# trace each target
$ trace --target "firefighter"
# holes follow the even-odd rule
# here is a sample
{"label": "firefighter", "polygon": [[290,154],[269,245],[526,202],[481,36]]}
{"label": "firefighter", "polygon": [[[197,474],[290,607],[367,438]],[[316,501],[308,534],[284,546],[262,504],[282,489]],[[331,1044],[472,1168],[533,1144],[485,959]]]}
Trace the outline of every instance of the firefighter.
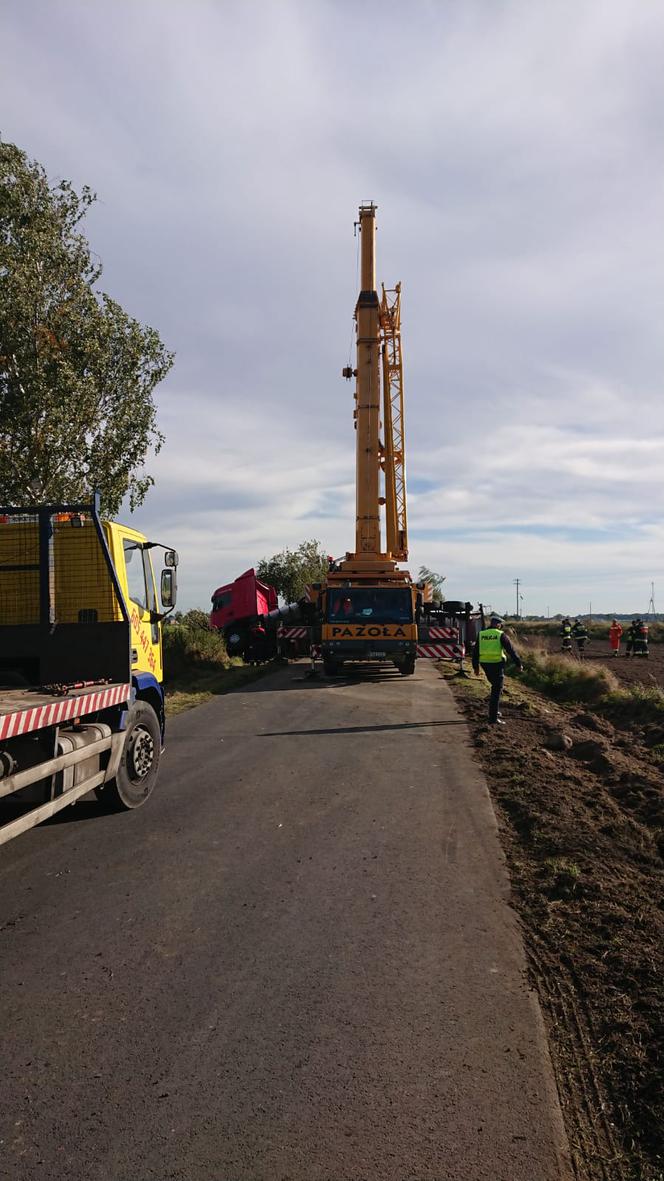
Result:
{"label": "firefighter", "polygon": [[563,653],[572,651],[572,627],[569,618],[565,617],[562,622],[560,631],[561,641],[561,650]]}
{"label": "firefighter", "polygon": [[267,633],[262,621],[260,621],[250,628],[250,638],[248,656],[248,663],[256,665],[266,662],[269,658],[268,648],[269,644]]}
{"label": "firefighter", "polygon": [[633,649],[633,656],[649,657],[648,644],[648,625],[642,621],[640,617],[636,620],[635,627],[635,635]]}
{"label": "firefighter", "polygon": [[609,631],[609,638],[610,648],[614,657],[618,657],[623,630],[621,625],[617,619],[613,619]]}
{"label": "firefighter", "polygon": [[502,619],[492,615],[489,628],[485,628],[480,631],[473,647],[472,658],[473,668],[476,676],[480,676],[480,667],[484,672],[491,686],[489,702],[489,724],[505,725],[500,715],[499,706],[504,683],[505,664],[508,658],[522,671],[523,667],[520,657],[504,633]]}
{"label": "firefighter", "polygon": [[634,656],[637,636],[637,620],[633,620],[630,625],[627,631],[626,651],[625,653],[626,657]]}
{"label": "firefighter", "polygon": [[582,620],[576,619],[572,629],[572,635],[576,644],[578,653],[579,659],[583,660],[585,657],[585,647],[588,637],[588,633],[585,625]]}

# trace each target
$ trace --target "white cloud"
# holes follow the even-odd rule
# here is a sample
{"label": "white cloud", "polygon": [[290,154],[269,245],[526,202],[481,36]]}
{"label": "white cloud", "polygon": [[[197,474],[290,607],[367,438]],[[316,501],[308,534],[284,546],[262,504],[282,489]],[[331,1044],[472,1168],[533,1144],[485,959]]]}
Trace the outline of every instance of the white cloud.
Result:
{"label": "white cloud", "polygon": [[346,362],[356,288],[356,246],[350,233],[359,201],[372,196],[379,204],[379,275],[389,285],[403,279],[412,564],[442,569],[463,597],[506,600],[516,573],[530,586],[530,607],[581,610],[588,589],[611,609],[644,609],[642,582],[661,573],[662,457],[664,416],[659,390],[664,363],[661,126],[664,84],[659,57],[664,15],[660,4],[561,0],[554,5],[484,0],[413,4],[247,0],[243,3],[35,0],[4,15],[3,133],[44,163],[50,175],[90,183],[101,195],[86,228],[105,265],[104,285],[132,314],[156,326],[179,357],[158,398],[168,444],[152,466],[158,482],[137,522],[182,549],[181,589],[186,602],[204,602],[213,588],[266,554],[314,535],[336,554],[353,545],[353,442],[351,393],[338,374]]}

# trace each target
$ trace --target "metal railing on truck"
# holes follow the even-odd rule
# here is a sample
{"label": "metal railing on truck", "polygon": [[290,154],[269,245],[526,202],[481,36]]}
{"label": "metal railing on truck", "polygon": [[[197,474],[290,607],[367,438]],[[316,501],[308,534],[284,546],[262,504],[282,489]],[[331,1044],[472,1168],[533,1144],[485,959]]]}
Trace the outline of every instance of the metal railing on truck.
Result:
{"label": "metal railing on truck", "polygon": [[122,749],[121,715],[131,696],[130,623],[127,608],[95,504],[62,504],[33,507],[0,507],[0,794],[5,812],[9,803],[21,814],[0,826],[0,844],[40,822],[94,788],[100,788],[113,773]]}

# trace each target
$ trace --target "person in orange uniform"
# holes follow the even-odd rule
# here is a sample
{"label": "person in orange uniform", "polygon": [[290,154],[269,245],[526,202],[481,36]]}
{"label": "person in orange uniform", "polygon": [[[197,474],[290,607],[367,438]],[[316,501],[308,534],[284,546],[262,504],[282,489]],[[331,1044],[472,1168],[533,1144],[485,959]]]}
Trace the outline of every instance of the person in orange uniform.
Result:
{"label": "person in orange uniform", "polygon": [[613,619],[609,631],[609,638],[610,648],[614,657],[618,657],[623,629],[621,624],[615,619]]}

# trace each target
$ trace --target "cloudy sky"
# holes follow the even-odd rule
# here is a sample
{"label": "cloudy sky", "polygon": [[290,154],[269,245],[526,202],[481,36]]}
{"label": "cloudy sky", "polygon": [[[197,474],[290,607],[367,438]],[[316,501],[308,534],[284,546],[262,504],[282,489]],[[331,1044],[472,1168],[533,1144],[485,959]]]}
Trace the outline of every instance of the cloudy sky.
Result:
{"label": "cloudy sky", "polygon": [[447,595],[514,607],[514,578],[521,578],[525,612],[645,611],[654,579],[656,604],[664,610],[664,281],[663,232],[664,5],[658,0],[231,0],[5,0],[1,10],[0,133],[44,164],[51,178],[90,184],[100,196],[87,221],[87,234],[105,266],[101,285],[135,317],[156,327],[178,360],[157,396],[166,446],[150,467],[157,484],[135,517],[137,527],[179,548],[182,606],[206,605],[213,588],[276,551],[313,537],[338,556],[354,541],[354,442],[351,387],[339,374],[349,357],[357,273],[353,224],[361,200],[378,203],[378,276],[388,287],[402,281],[411,570],[423,564],[447,575]]}

